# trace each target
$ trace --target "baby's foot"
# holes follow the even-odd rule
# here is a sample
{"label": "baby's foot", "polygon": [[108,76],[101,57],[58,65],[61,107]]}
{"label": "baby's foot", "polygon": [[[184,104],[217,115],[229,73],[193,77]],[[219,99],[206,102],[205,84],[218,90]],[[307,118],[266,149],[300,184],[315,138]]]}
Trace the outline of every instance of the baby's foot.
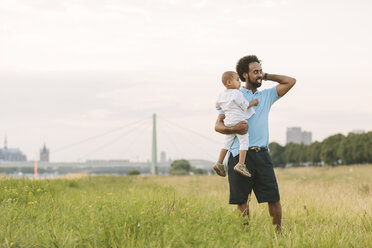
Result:
{"label": "baby's foot", "polygon": [[225,168],[224,170],[224,165],[218,162],[213,166],[213,168],[219,176],[225,177],[226,175]]}
{"label": "baby's foot", "polygon": [[239,163],[234,166],[234,170],[236,171],[242,175],[247,177],[251,177],[251,175],[244,164],[241,164]]}

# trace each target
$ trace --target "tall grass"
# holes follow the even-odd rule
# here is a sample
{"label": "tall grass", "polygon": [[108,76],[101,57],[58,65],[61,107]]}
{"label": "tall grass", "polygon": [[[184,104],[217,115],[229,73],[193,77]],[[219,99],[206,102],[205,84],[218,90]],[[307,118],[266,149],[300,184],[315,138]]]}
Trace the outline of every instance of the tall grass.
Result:
{"label": "tall grass", "polygon": [[0,179],[0,247],[372,247],[372,166],[353,166],[355,167],[295,168],[276,171],[280,188],[283,211],[283,234],[278,235],[271,223],[266,204],[258,204],[253,196],[250,205],[251,214],[248,225],[242,225],[249,219],[241,217],[234,206],[228,205],[228,186],[226,178],[215,176],[173,177],[161,176],[157,177],[143,176],[110,176],[88,177],[70,180],[60,179],[54,180]]}

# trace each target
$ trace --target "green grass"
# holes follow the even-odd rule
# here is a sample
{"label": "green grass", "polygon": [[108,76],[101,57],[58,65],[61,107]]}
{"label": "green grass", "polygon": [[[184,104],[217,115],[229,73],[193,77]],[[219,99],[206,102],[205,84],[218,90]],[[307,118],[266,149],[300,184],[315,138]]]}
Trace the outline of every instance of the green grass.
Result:
{"label": "green grass", "polygon": [[248,226],[242,225],[248,219],[241,217],[235,206],[228,205],[228,186],[226,178],[215,176],[175,177],[157,176],[103,176],[52,180],[0,179],[0,247],[372,247],[372,166],[353,166],[355,167],[297,168],[276,171],[280,188],[283,211],[283,235],[277,235],[269,217],[266,204],[258,204],[253,196],[250,205],[251,215]]}

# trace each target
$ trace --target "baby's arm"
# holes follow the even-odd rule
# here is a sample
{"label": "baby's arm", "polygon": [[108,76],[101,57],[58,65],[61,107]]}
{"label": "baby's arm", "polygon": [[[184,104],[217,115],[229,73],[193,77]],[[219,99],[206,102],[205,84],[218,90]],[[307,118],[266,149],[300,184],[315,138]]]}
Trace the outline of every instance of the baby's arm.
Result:
{"label": "baby's arm", "polygon": [[244,97],[242,93],[238,90],[236,90],[234,97],[234,102],[239,106],[242,111],[246,111],[249,107],[249,103]]}
{"label": "baby's arm", "polygon": [[259,102],[258,99],[253,99],[253,100],[249,102],[248,109],[254,106],[257,106]]}
{"label": "baby's arm", "polygon": [[245,111],[250,108],[254,106],[257,106],[259,102],[258,99],[253,99],[253,100],[249,102],[246,100],[241,92],[239,92],[235,95],[235,99],[234,100],[243,111]]}

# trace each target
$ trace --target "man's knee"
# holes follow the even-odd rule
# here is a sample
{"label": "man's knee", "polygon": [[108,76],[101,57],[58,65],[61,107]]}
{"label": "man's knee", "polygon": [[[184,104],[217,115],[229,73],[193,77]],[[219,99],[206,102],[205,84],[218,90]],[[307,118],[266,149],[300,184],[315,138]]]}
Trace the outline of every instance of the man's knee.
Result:
{"label": "man's knee", "polygon": [[249,203],[245,202],[240,204],[239,204],[236,206],[240,209],[244,209],[243,210],[247,208],[248,204]]}
{"label": "man's knee", "polygon": [[280,201],[275,201],[277,202],[271,202],[267,203],[270,205],[268,206],[276,207],[280,207],[281,205]]}
{"label": "man's knee", "polygon": [[268,204],[270,215],[273,216],[275,214],[280,214],[281,212],[281,205],[280,201],[275,201],[277,202],[269,202]]}
{"label": "man's knee", "polygon": [[248,202],[246,202],[244,203],[238,204],[237,206],[238,210],[240,210],[242,212],[243,216],[249,215]]}

